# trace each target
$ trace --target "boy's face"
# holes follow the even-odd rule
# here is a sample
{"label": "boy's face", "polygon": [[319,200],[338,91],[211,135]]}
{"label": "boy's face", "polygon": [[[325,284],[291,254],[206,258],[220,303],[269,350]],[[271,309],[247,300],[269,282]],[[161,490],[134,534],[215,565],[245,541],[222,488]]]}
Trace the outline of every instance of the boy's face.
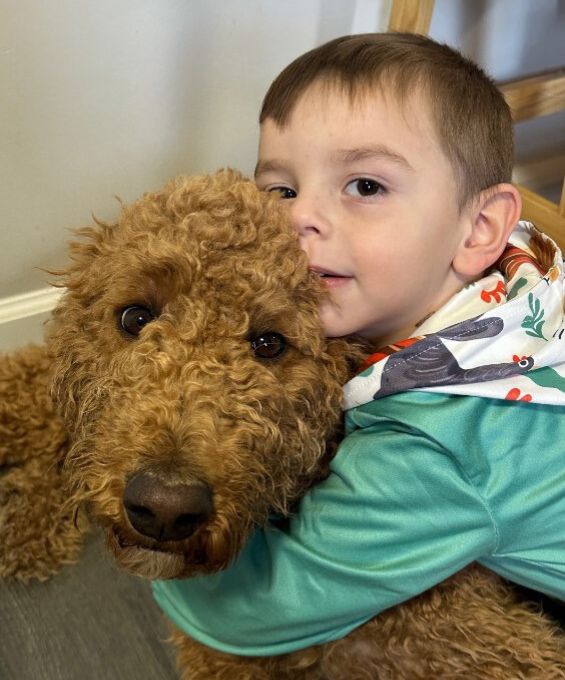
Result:
{"label": "boy's face", "polygon": [[386,344],[410,335],[420,321],[444,303],[466,283],[453,268],[452,261],[465,236],[469,223],[465,212],[459,213],[456,185],[451,165],[441,151],[430,122],[425,102],[414,94],[402,108],[392,98],[376,94],[360,98],[354,104],[336,88],[314,84],[298,102],[287,124],[281,129],[269,118],[262,124],[256,180],[261,189],[279,192],[288,205],[303,248],[307,254],[312,268],[324,275],[331,297],[322,305],[321,316],[328,337],[356,333]]}

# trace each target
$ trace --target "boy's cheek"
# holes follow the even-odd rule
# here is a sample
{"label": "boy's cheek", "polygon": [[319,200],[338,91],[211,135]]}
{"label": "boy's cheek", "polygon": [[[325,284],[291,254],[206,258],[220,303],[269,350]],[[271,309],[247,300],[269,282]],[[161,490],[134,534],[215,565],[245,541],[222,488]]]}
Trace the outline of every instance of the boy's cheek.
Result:
{"label": "boy's cheek", "polygon": [[[308,246],[308,240],[299,235],[298,238],[300,247],[305,254],[306,254],[309,264],[312,264],[312,259]],[[298,231],[297,228],[296,231]]]}

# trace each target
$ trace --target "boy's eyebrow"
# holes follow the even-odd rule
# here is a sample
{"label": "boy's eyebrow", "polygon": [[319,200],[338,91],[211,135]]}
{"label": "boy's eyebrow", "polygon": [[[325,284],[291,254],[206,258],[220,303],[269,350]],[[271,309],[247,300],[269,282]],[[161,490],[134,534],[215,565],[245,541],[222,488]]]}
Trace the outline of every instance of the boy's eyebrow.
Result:
{"label": "boy's eyebrow", "polygon": [[350,149],[338,150],[332,154],[337,160],[345,164],[363,160],[369,160],[373,159],[389,161],[397,164],[411,171],[415,170],[405,157],[395,152],[383,145],[376,146]]}
{"label": "boy's eyebrow", "polygon": [[[405,157],[400,154],[393,151],[384,145],[378,145],[376,146],[338,150],[331,153],[335,160],[344,164],[352,163],[358,161],[375,159],[378,160],[383,160],[395,163],[403,167],[407,170],[414,172],[414,169]],[[255,177],[263,173],[285,171],[285,166],[282,161],[274,160],[259,160],[256,165],[254,173]]]}
{"label": "boy's eyebrow", "polygon": [[279,172],[285,169],[284,165],[281,161],[273,160],[259,160],[256,165],[254,172],[254,177],[256,177],[260,174],[268,172]]}

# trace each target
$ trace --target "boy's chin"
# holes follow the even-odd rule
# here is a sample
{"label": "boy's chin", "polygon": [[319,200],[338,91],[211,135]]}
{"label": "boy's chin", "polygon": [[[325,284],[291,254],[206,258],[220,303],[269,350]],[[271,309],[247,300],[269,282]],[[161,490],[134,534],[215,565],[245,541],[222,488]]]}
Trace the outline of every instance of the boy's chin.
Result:
{"label": "boy's chin", "polygon": [[320,308],[320,317],[324,330],[325,337],[334,338],[344,337],[350,335],[359,334],[355,324],[350,321],[336,303],[329,300],[323,302]]}
{"label": "boy's chin", "polygon": [[357,336],[365,340],[370,344],[378,340],[378,332],[371,328],[366,327],[354,320],[347,319],[347,315],[342,313],[342,311],[333,306],[326,308],[320,307],[320,316],[324,329],[324,335],[328,338],[340,338],[350,336]]}

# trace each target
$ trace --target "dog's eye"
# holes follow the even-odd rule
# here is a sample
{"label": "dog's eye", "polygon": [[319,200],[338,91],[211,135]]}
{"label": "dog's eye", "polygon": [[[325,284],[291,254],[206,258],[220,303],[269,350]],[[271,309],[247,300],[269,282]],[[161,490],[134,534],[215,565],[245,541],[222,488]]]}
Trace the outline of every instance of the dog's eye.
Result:
{"label": "dog's eye", "polygon": [[128,334],[134,336],[138,336],[144,326],[146,325],[154,319],[154,315],[151,310],[145,307],[136,305],[125,308],[122,312],[120,319],[120,327]]}
{"label": "dog's eye", "polygon": [[286,343],[285,339],[281,334],[274,332],[265,332],[250,339],[251,348],[256,358],[265,359],[273,359],[278,357],[286,350]]}

